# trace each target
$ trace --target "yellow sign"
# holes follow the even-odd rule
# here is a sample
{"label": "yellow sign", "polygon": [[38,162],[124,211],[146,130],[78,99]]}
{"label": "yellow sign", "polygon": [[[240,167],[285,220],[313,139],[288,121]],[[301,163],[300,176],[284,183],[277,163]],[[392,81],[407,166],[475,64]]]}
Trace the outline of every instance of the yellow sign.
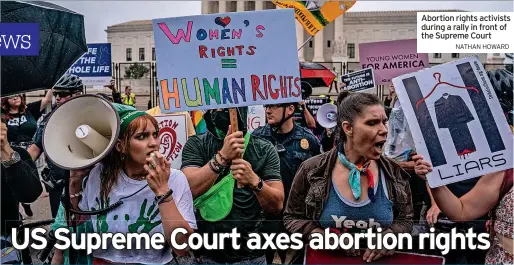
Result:
{"label": "yellow sign", "polygon": [[319,0],[314,1],[271,1],[277,6],[284,8],[294,8],[296,19],[302,24],[309,34],[313,36],[338,17],[350,9],[357,1],[341,1]]}

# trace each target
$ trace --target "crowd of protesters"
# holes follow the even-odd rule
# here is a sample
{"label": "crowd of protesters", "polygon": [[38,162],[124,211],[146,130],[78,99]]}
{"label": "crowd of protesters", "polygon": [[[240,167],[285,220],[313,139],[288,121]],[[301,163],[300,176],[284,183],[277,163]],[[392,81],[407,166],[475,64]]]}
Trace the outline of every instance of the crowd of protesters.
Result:
{"label": "crowd of protesters", "polygon": [[[239,131],[232,128],[228,109],[208,110],[203,117],[207,126],[207,133],[195,134],[189,113],[187,126],[189,137],[182,152],[182,165],[180,169],[171,169],[170,164],[159,152],[159,127],[154,116],[161,113],[158,107],[146,112],[135,110],[136,97],[129,86],[122,95],[111,82],[107,87],[112,90],[111,95],[99,94],[114,105],[121,119],[120,135],[112,152],[92,169],[66,171],[47,161],[45,176],[53,185],[44,185],[48,192],[54,224],[51,229],[67,226],[62,201],[64,185],[62,180],[69,176],[70,205],[77,211],[90,211],[102,209],[122,200],[122,206],[98,215],[78,216],[82,232],[111,233],[163,233],[167,239],[174,229],[183,228],[188,232],[178,239],[181,244],[192,233],[230,233],[235,227],[241,235],[241,249],[232,249],[228,238],[223,250],[202,249],[191,251],[183,251],[169,248],[148,250],[119,250],[113,247],[97,250],[80,260],[80,264],[166,264],[172,262],[202,264],[304,264],[304,250],[253,250],[246,247],[249,233],[302,233],[306,241],[315,233],[321,233],[327,228],[334,232],[359,233],[373,226],[344,228],[336,219],[341,216],[354,222],[374,220],[384,233],[405,233],[418,234],[437,224],[443,217],[454,221],[456,226],[472,227],[476,233],[492,231],[491,248],[486,251],[452,250],[446,257],[449,264],[466,263],[513,264],[513,212],[512,169],[436,188],[429,188],[424,175],[431,171],[431,165],[415,152],[414,142],[393,86],[384,102],[374,94],[347,92],[343,87],[334,103],[337,107],[337,125],[333,128],[324,128],[321,139],[311,133],[318,125],[305,102],[265,105],[266,124],[250,133],[247,128],[247,108],[237,108]],[[43,153],[42,134],[47,119],[41,115],[55,96],[56,102],[52,109],[83,93],[85,87],[76,75],[64,75],[42,100],[27,104],[22,96],[17,95],[2,99],[2,241],[9,242],[9,228],[18,226],[21,219],[18,204],[30,216],[30,203],[36,200],[44,190],[34,163]],[[509,82],[491,70],[488,75],[499,99],[508,122],[512,127],[512,74]],[[396,253],[392,251],[367,249],[364,244],[362,249],[339,250],[350,256],[359,256],[365,261],[370,262]],[[70,253],[55,249],[52,264],[70,264]]]}

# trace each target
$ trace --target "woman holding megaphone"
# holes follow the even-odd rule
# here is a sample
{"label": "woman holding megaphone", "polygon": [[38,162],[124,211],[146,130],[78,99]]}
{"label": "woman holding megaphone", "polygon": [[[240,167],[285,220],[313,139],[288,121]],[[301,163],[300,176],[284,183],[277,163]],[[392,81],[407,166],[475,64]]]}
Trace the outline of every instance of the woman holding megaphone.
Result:
{"label": "woman holding megaphone", "polygon": [[[170,163],[158,152],[160,144],[159,136],[159,127],[155,118],[146,113],[129,106],[113,103],[120,117],[120,135],[111,153],[92,169],[86,178],[87,171],[70,171],[70,198],[73,209],[83,211],[93,211],[105,208],[118,202],[124,201],[120,206],[98,215],[92,215],[90,221],[95,233],[145,233],[150,235],[161,232],[168,241],[173,230],[180,228],[186,229],[189,234],[196,228],[192,195],[186,178],[182,172],[171,168]],[[107,249],[93,250],[94,264],[128,263],[149,264],[167,264],[173,259],[172,250],[168,245],[163,250],[151,249],[128,249],[118,250],[111,244],[107,244]],[[179,244],[187,243],[187,235],[180,234],[174,240]],[[185,251],[173,250],[177,255],[184,255]]]}

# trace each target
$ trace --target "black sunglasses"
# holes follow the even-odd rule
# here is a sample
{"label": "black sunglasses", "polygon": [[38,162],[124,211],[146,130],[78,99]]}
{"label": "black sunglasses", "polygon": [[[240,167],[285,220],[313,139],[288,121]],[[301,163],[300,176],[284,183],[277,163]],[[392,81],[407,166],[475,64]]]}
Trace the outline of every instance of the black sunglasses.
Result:
{"label": "black sunglasses", "polygon": [[53,94],[55,97],[59,96],[61,98],[67,97],[75,94],[71,92],[61,91],[54,91]]}

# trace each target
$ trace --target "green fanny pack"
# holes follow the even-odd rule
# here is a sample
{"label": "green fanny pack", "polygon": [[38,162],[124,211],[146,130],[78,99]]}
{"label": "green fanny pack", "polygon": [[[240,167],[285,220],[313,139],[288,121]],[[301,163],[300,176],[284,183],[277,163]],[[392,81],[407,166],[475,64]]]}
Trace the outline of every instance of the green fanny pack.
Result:
{"label": "green fanny pack", "polygon": [[[235,183],[231,170],[228,175],[224,176],[221,181],[212,186],[208,191],[201,196],[194,200],[194,207],[199,210],[202,217],[207,221],[214,222],[219,221],[225,218],[230,212],[232,208],[233,202],[233,194]],[[244,145],[244,149],[245,151],[252,133],[247,132],[244,137],[245,140]]]}

